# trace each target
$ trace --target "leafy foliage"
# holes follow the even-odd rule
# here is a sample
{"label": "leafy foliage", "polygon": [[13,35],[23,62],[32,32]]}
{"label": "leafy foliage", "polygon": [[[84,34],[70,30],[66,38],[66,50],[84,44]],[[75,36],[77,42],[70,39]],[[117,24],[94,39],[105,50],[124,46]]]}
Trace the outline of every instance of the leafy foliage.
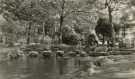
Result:
{"label": "leafy foliage", "polygon": [[101,34],[105,36],[111,37],[112,30],[111,25],[107,20],[100,18],[97,23],[97,25],[95,29],[97,34]]}
{"label": "leafy foliage", "polygon": [[[0,7],[1,15],[6,19],[9,24],[11,23],[13,25],[3,25],[7,27],[2,27],[2,32],[15,35],[18,36],[24,36],[25,39],[30,38],[32,43],[32,40],[42,38],[43,40],[46,35],[47,35],[53,39],[56,34],[58,37],[62,36],[62,39],[64,43],[69,44],[78,44],[80,37],[83,37],[83,33],[86,33],[87,36],[91,31],[96,30],[96,33],[99,34],[103,35],[107,37],[112,37],[112,32],[113,32],[112,28],[117,34],[119,31],[119,24],[114,23],[114,27],[111,27],[111,24],[110,19],[112,20],[112,24],[114,21],[116,16],[114,13],[118,13],[122,14],[122,8],[114,5],[118,5],[117,4],[121,6],[126,5],[126,6],[130,5],[131,7],[131,4],[126,4],[131,0],[1,0],[0,3]],[[19,22],[19,25],[15,26],[14,26],[13,22]],[[105,19],[101,18],[99,17],[103,16],[107,18],[109,19]],[[109,11],[111,16],[113,17],[109,18]],[[91,38],[87,39],[87,37],[85,37],[87,40],[91,40]],[[120,20],[122,19],[117,18]],[[94,38],[91,36],[90,36],[90,37]]]}
{"label": "leafy foliage", "polygon": [[[100,34],[104,36],[111,37],[112,37],[112,29],[111,25],[107,19],[99,18],[98,23],[97,21],[97,25],[95,29],[97,34]],[[120,28],[120,25],[118,24],[113,23],[115,24],[113,24],[115,32],[118,33]]]}
{"label": "leafy foliage", "polygon": [[62,35],[63,38],[62,39],[63,43],[71,45],[77,45],[79,43],[80,39],[80,35],[75,32],[71,27],[64,27],[63,30],[63,34],[62,32],[63,36]]}

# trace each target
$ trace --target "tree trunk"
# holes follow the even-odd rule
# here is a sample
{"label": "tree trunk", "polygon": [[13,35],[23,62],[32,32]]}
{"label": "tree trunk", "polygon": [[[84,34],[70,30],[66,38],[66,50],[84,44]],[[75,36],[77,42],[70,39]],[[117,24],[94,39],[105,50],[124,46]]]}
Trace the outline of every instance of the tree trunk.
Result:
{"label": "tree trunk", "polygon": [[105,36],[103,34],[103,40],[102,45],[104,45],[105,41]]}
{"label": "tree trunk", "polygon": [[43,42],[46,34],[45,31],[45,24],[44,21],[42,26],[43,28]]}
{"label": "tree trunk", "polygon": [[31,33],[30,33],[32,22],[29,22],[28,28],[27,31],[27,44],[31,43],[30,42],[30,37]]}
{"label": "tree trunk", "polygon": [[60,34],[59,39],[59,43],[62,43],[62,31],[63,19],[64,19],[63,15],[61,15],[60,20]]}
{"label": "tree trunk", "polygon": [[115,34],[114,27],[112,21],[112,10],[110,6],[108,6],[108,11],[109,17],[109,21],[112,28],[112,36],[113,46],[115,43]]}
{"label": "tree trunk", "polygon": [[93,32],[93,33],[95,37],[96,42],[97,40],[97,45],[98,45],[100,41],[94,29]]}
{"label": "tree trunk", "polygon": [[64,18],[64,14],[65,4],[65,0],[62,0],[61,10],[60,19],[60,34],[59,39],[59,43],[62,43],[62,29]]}

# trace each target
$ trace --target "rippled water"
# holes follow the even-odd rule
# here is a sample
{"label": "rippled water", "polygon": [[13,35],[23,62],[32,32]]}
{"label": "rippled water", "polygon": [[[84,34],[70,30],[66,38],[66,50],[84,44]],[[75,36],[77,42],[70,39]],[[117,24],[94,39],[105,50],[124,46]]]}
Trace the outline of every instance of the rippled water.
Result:
{"label": "rippled water", "polygon": [[23,58],[25,59],[11,60],[13,61],[4,62],[0,64],[0,79],[59,79],[60,76],[68,72],[73,69],[73,65],[74,67],[73,63],[74,63],[72,59],[69,60],[65,59],[57,59],[57,60],[54,58],[47,59],[39,58]]}
{"label": "rippled water", "polygon": [[[21,58],[19,59],[6,62],[0,63],[0,79],[60,79],[61,76],[73,70],[78,67],[78,60],[77,62],[75,58],[66,59],[62,58],[57,59],[54,57],[49,59],[37,58],[29,58],[25,57],[27,58]],[[98,69],[102,72],[95,74],[94,74],[88,78],[85,79],[135,79],[135,63],[119,63],[121,64],[108,65],[104,66]]]}

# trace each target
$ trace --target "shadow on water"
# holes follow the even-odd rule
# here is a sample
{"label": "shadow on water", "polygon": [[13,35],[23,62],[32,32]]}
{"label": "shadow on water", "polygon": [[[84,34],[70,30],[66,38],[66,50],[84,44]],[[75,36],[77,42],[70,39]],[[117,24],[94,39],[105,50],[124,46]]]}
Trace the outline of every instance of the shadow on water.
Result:
{"label": "shadow on water", "polygon": [[65,74],[71,70],[72,68],[73,70],[74,63],[73,65],[74,61],[73,59],[67,59],[61,58],[57,59],[53,57],[49,59],[37,58],[31,58],[25,57],[27,58],[21,58],[19,59],[6,62],[0,64],[0,79],[58,79],[61,75]]}

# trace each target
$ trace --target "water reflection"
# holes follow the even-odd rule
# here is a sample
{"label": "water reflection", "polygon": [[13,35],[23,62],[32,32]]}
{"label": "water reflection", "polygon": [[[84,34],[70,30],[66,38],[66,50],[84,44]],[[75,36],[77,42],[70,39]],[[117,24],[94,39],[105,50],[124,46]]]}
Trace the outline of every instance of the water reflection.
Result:
{"label": "water reflection", "polygon": [[60,76],[61,75],[63,75],[66,71],[67,60],[62,59],[58,59],[60,60],[56,60],[58,61],[58,66]]}
{"label": "water reflection", "polygon": [[[82,60],[80,61],[82,58],[76,57],[78,58],[57,58],[53,57],[49,59],[45,59],[40,57],[41,58],[31,58],[25,57],[27,58],[21,58],[17,60],[7,61],[9,62],[4,62],[0,64],[0,79],[60,79],[61,76],[65,75],[65,74],[73,71],[78,68],[82,67],[85,63],[84,61],[82,64]],[[124,64],[105,65],[107,66],[100,67],[100,69],[102,72],[103,73],[94,74],[90,77],[88,79],[121,79],[125,79],[123,78],[130,79],[134,79],[135,71],[134,72],[135,67],[134,65],[135,63],[128,63],[128,66],[127,63],[122,63]]]}
{"label": "water reflection", "polygon": [[22,59],[14,60],[2,63],[1,65],[0,63],[0,79],[58,79],[59,76],[64,74],[68,72],[72,69],[73,69],[72,66],[73,66],[72,63],[74,63],[73,59],[68,59],[58,58],[60,59],[52,58],[48,59],[38,58],[24,58]]}

